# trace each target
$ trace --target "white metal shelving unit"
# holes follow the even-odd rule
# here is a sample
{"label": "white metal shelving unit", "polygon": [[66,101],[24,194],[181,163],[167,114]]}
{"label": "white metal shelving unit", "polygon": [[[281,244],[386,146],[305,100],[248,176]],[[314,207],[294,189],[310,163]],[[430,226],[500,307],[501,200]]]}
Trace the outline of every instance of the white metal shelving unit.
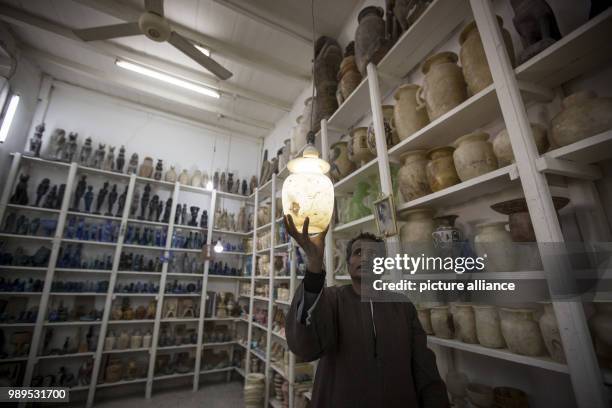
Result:
{"label": "white metal shelving unit", "polygon": [[[202,274],[173,273],[168,271],[168,262],[163,262],[161,272],[126,271],[119,270],[119,263],[123,249],[164,254],[166,260],[170,252],[202,253],[200,249],[194,250],[172,248],[173,232],[177,229],[204,232],[205,228],[175,225],[174,220],[180,192],[195,193],[210,202],[208,224],[214,225],[215,209],[219,198],[248,203],[249,197],[226,193],[145,178],[132,175],[119,174],[91,168],[30,157],[15,152],[5,188],[0,199],[0,221],[8,210],[58,214],[58,221],[54,236],[44,240],[50,242],[52,249],[48,267],[32,267],[0,266],[1,270],[21,272],[45,273],[43,291],[30,294],[15,292],[6,293],[11,296],[40,296],[36,323],[9,323],[0,325],[0,327],[33,327],[32,342],[28,357],[0,360],[0,363],[21,361],[26,362],[24,386],[30,385],[37,362],[62,358],[93,358],[93,371],[90,385],[75,387],[71,391],[87,391],[87,407],[93,406],[96,389],[135,384],[144,384],[146,398],[151,396],[155,381],[193,376],[193,389],[198,390],[201,375],[222,373],[241,372],[233,367],[203,371],[200,367],[203,347],[231,347],[230,364],[236,342],[203,343],[205,321],[227,321],[233,324],[238,318],[206,318],[205,302],[209,279],[232,279],[237,294],[238,283],[244,276],[209,276],[209,260],[204,261]],[[66,190],[60,210],[18,205],[8,203],[20,170],[25,165],[30,167],[51,166],[66,170]],[[96,175],[120,180],[127,184],[126,204],[120,217],[72,211],[70,205],[78,174]],[[65,326],[99,326],[98,341],[95,352],[46,356],[37,356],[44,327],[60,327]],[[53,296],[70,296],[103,297],[104,301],[102,320],[97,321],[47,322],[49,299]],[[129,218],[130,204],[137,184],[150,184],[170,191],[174,203],[167,223]],[[112,266],[111,270],[70,269],[56,267],[61,243],[93,245],[113,250]],[[98,383],[104,356],[121,355],[127,353],[148,353],[149,365],[146,377],[112,383]],[[63,238],[67,216],[82,217],[116,222],[121,224],[117,242],[110,243],[78,240]],[[153,327],[151,344],[150,348],[104,350],[104,341],[110,325],[134,326],[149,325]],[[124,297],[156,299],[156,315],[154,319],[134,320],[110,320],[113,300]],[[109,280],[108,291],[103,293],[60,293],[50,291],[56,273],[63,275],[76,275],[90,279],[97,276]],[[155,361],[157,352],[195,350],[195,366],[193,372],[159,376],[155,376]],[[172,347],[158,347],[159,335],[161,323],[182,323],[191,322],[196,324],[198,337],[197,344]],[[128,224],[148,225],[167,229],[166,241],[163,247],[124,244],[124,236]],[[164,297],[186,297],[198,298],[199,317],[191,319],[163,319],[162,314]],[[159,291],[155,293],[114,293],[118,277],[159,279]],[[190,294],[165,293],[167,278],[176,279],[202,279],[202,292]],[[248,235],[241,232],[214,230],[207,237],[206,244],[210,247],[213,234],[240,237]],[[8,234],[1,234],[0,239],[23,240],[43,238]],[[240,252],[225,252],[230,255],[246,255]]]}
{"label": "white metal shelving unit", "polygon": [[[564,37],[535,57],[514,69],[510,65],[490,1],[486,0],[463,0],[457,1],[435,0],[414,25],[405,32],[377,66],[369,64],[367,76],[331,117],[321,123],[321,136],[324,159],[329,149],[331,135],[342,135],[371,113],[378,157],[334,184],[336,195],[352,191],[358,182],[373,174],[378,173],[383,194],[390,195],[392,190],[389,163],[398,161],[400,154],[408,150],[428,148],[450,144],[459,136],[476,130],[500,118],[505,122],[516,158],[516,163],[418,199],[400,204],[397,211],[424,206],[438,208],[463,203],[475,197],[520,185],[526,197],[538,242],[564,242],[544,173],[568,176],[568,190],[595,207],[593,224],[601,225],[599,241],[610,241],[610,234],[592,181],[600,176],[599,170],[590,164],[612,157],[612,131],[603,133],[539,156],[533,142],[525,105],[532,101],[547,102],[554,98],[553,88],[596,67],[602,67],[612,59],[606,44],[612,33],[612,8],[606,11]],[[396,145],[387,150],[383,128],[382,102],[434,49],[447,40],[452,32],[472,20],[476,21],[493,77],[494,83]],[[541,369],[569,375],[578,407],[608,407],[601,371],[596,360],[582,304],[577,300],[570,302],[553,302],[567,358],[568,364],[560,364],[546,358],[530,358],[512,353],[430,336],[427,342],[452,350],[474,353]],[[326,248],[333,248],[333,235],[351,233],[374,226],[374,219],[371,215],[342,225],[335,225],[327,235]],[[513,274],[512,279],[544,279],[561,265],[544,265],[545,271],[533,271]],[[327,271],[334,271],[333,255],[328,249],[325,261]],[[504,274],[486,274],[489,279],[507,279]],[[328,285],[334,284],[333,276],[328,276]],[[388,248],[390,241],[397,242],[397,237],[387,240]]]}

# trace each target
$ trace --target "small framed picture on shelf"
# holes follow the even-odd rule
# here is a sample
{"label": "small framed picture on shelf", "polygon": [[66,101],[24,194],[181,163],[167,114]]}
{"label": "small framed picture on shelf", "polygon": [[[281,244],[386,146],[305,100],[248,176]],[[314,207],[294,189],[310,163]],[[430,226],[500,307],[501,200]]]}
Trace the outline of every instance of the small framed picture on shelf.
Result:
{"label": "small framed picture on shelf", "polygon": [[387,237],[394,236],[398,233],[392,196],[388,195],[378,200],[373,203],[374,209],[374,214],[378,231],[380,235]]}

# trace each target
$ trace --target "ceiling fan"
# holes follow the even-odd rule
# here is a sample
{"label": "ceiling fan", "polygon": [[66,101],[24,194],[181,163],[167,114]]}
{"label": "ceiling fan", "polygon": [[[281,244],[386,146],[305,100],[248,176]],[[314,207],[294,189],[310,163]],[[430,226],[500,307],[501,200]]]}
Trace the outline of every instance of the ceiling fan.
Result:
{"label": "ceiling fan", "polygon": [[121,37],[139,35],[143,34],[150,39],[157,42],[164,42],[166,41],[221,79],[226,80],[232,76],[232,73],[211,58],[200,51],[188,40],[173,30],[168,22],[164,17],[164,0],[145,0],[145,7],[146,11],[140,16],[138,22],[133,22],[82,29],[73,30],[74,34],[84,41],[95,41]]}

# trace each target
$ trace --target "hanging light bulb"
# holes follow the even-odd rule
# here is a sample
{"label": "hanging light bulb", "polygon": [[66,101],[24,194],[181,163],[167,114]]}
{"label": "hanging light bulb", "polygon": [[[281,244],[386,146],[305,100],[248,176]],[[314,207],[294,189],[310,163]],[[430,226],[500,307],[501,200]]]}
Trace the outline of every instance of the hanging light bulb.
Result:
{"label": "hanging light bulb", "polygon": [[219,253],[223,252],[224,248],[221,242],[221,240],[218,240],[214,247],[214,251],[217,253]]}
{"label": "hanging light bulb", "polygon": [[334,201],[334,190],[332,182],[326,174],[331,166],[324,160],[320,159],[318,151],[309,137],[309,143],[303,152],[302,156],[289,161],[287,167],[291,174],[285,179],[282,189],[283,214],[291,215],[298,232],[302,229],[305,219],[309,217],[309,233],[321,233],[330,223],[333,211]]}

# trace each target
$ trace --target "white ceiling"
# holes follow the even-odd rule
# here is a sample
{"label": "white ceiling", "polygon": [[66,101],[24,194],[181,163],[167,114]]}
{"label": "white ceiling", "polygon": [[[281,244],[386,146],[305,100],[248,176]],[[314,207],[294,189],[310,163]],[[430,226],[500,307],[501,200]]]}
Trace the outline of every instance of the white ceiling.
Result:
{"label": "white ceiling", "polygon": [[[0,19],[8,23],[19,41],[23,43],[24,54],[38,64],[42,70],[61,80],[94,89],[152,106],[160,105],[171,111],[188,112],[189,116],[209,122],[213,121],[223,127],[260,137],[267,135],[274,124],[291,108],[291,104],[308,83],[312,48],[300,35],[310,36],[310,2],[303,0],[264,0],[252,2],[248,12],[235,7],[230,7],[224,2],[247,3],[239,0],[166,0],[165,16],[176,31],[212,50],[212,57],[234,74],[229,81],[219,82],[200,66],[166,43],[156,43],[143,36],[121,38],[116,40],[84,43],[74,37],[69,29],[86,28],[135,20],[144,9],[143,0],[1,0],[0,5]],[[192,80],[203,82],[220,89],[224,96],[217,100],[176,89],[122,70],[113,64],[117,57],[128,58]],[[355,5],[356,0],[320,1],[316,3],[317,32],[335,35]],[[255,2],[261,9],[252,8]],[[168,109],[168,100],[174,102]]]}

